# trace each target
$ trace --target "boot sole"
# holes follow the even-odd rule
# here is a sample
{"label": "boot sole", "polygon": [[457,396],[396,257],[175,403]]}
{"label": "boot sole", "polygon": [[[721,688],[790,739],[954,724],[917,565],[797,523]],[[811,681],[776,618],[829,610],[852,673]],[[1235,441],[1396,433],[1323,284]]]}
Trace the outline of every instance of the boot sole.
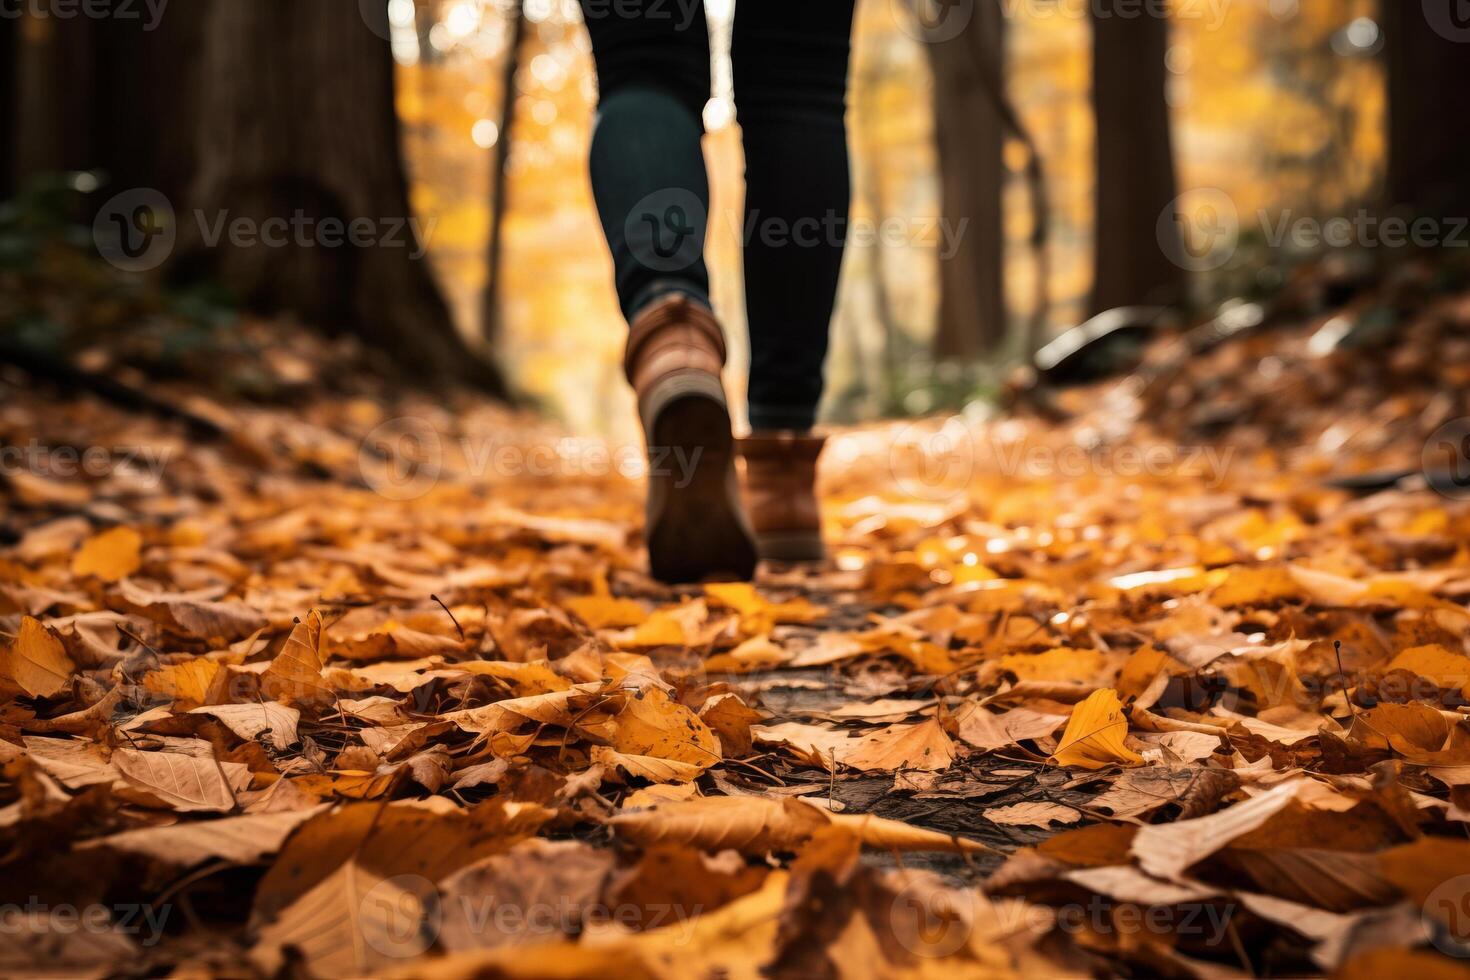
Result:
{"label": "boot sole", "polygon": [[757,533],[756,540],[758,555],[764,560],[790,562],[819,562],[825,560],[826,555],[820,532],[813,530]]}
{"label": "boot sole", "polygon": [[659,382],[644,399],[643,416],[651,450],[646,540],[653,577],[668,583],[693,583],[716,575],[748,580],[753,576],[759,556],[738,496],[734,465],[735,454],[729,414],[718,378],[701,371],[678,372]]}

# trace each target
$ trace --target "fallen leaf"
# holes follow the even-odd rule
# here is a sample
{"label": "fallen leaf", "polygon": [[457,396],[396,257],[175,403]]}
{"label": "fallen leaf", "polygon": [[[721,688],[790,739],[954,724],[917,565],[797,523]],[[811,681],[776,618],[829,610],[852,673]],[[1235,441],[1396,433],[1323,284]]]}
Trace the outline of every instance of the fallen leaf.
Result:
{"label": "fallen leaf", "polygon": [[1117,764],[1134,765],[1143,763],[1142,757],[1124,744],[1128,728],[1117,693],[1110,689],[1101,689],[1076,706],[1051,758],[1057,765],[1073,765],[1091,769],[1098,769]]}
{"label": "fallen leaf", "polygon": [[73,558],[71,566],[71,573],[76,577],[92,576],[109,583],[116,582],[138,571],[141,566],[141,535],[131,528],[119,526],[91,537],[83,543]]}
{"label": "fallen leaf", "polygon": [[8,645],[0,656],[0,674],[30,697],[52,697],[68,687],[75,667],[59,639],[38,620],[26,615],[21,621],[20,628],[14,641]]}

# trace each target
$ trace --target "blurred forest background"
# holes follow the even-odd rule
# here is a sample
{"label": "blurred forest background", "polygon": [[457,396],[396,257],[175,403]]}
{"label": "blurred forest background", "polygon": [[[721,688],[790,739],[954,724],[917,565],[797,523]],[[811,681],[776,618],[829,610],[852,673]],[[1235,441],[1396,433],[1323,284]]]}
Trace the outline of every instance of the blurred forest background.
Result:
{"label": "blurred forest background", "polygon": [[[544,398],[580,430],[631,417],[619,365],[623,333],[584,166],[596,95],[587,38],[574,0],[528,0],[519,22],[512,5],[484,0],[395,0],[390,7],[415,208],[438,221],[429,249],[461,324],[482,330],[495,166],[508,78],[515,96],[512,137],[505,159],[497,348],[518,385]],[[1385,165],[1383,45],[1372,0],[1238,0],[1216,12],[1204,3],[1179,4],[1163,56],[1181,188],[1219,188],[1244,215],[1292,207],[1297,214],[1324,216],[1345,212],[1374,194]],[[835,326],[826,415],[842,421],[950,407],[955,389],[995,383],[1001,361],[989,360],[935,372],[939,302],[941,182],[936,149],[935,74],[921,36],[901,2],[866,0],[859,4],[850,95],[856,221],[901,217],[904,234],[849,243]],[[1092,102],[1092,26],[1082,4],[1040,1],[1007,5],[1004,68],[1008,89],[1045,162],[1051,208],[1048,335],[1082,320],[1088,312],[1094,273],[1095,129]],[[738,245],[742,158],[726,59],[732,0],[708,0],[716,53],[715,91],[705,114],[715,210],[710,255],[717,304],[731,325],[741,323],[742,297]],[[1027,245],[1033,229],[1024,176],[1026,150],[1012,137],[1003,144],[1006,334],[1013,355],[1034,309],[1036,264]],[[1195,284],[1200,299],[1249,287],[1242,278],[1283,274],[1262,259],[1289,264],[1293,257],[1243,249],[1225,267],[1204,271]],[[737,367],[743,362],[741,331],[734,329]],[[1130,121],[1122,140],[1138,145]]]}
{"label": "blurred forest background", "polygon": [[[982,404],[1021,357],[1099,311],[1145,303],[1207,314],[1225,297],[1268,295],[1323,249],[1262,241],[1277,216],[1311,220],[1400,205],[1410,214],[1463,214],[1466,129],[1437,106],[1467,75],[1466,49],[1415,4],[1393,0],[1173,0],[1168,17],[1125,15],[1140,3],[1042,0],[860,0],[850,96],[856,223],[889,231],[850,241],[836,318],[825,417],[835,423]],[[170,220],[167,269],[172,278],[216,283],[245,308],[345,328],[421,376],[451,376],[526,396],[577,430],[628,439],[634,418],[618,365],[624,334],[584,164],[597,100],[588,42],[576,0],[195,0],[166,7],[153,26],[37,14],[0,18],[0,131],[11,136],[0,177],[0,199],[55,173],[98,203],[120,193],[134,224]],[[741,195],[738,113],[731,96],[727,46],[735,0],[707,0],[716,57],[714,91],[704,114],[715,204],[709,249],[717,305],[732,334],[734,377],[745,362],[738,236]],[[408,258],[413,249],[301,250],[200,243],[187,214],[275,217],[303,211],[315,216],[416,216],[429,261]],[[33,308],[7,318],[39,324],[51,314]]]}

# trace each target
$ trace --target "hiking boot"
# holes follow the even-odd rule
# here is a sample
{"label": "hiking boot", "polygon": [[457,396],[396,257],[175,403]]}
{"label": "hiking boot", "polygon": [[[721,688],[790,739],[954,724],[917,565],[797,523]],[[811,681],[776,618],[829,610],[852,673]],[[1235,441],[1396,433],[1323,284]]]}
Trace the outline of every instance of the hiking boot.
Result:
{"label": "hiking boot", "polygon": [[816,464],[826,438],[798,432],[759,432],[739,441],[739,451],[745,462],[745,496],[760,558],[782,561],[818,561],[824,558],[819,508],[815,492]]}
{"label": "hiking boot", "polygon": [[652,575],[667,583],[695,582],[716,575],[750,579],[757,561],[754,540],[740,502],[730,419],[720,376],[725,359],[724,337],[709,307],[685,295],[674,292],[644,307],[632,321],[624,362],[625,372],[636,393],[649,457],[649,471],[645,533]]}

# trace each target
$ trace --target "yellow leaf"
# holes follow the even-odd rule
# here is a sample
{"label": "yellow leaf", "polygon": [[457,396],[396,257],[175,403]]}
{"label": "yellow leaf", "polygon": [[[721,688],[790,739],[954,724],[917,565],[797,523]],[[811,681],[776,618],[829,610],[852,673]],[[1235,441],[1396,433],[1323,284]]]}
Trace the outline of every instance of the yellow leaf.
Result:
{"label": "yellow leaf", "polygon": [[616,727],[611,739],[612,748],[625,755],[648,756],[685,763],[702,770],[721,761],[720,742],[707,725],[685,706],[673,701],[660,688],[650,688],[644,691],[627,693],[625,704],[615,712],[614,721]]}
{"label": "yellow leaf", "polygon": [[30,697],[52,697],[67,686],[75,669],[60,640],[39,621],[27,615],[22,620],[17,638],[0,656],[0,672]]}
{"label": "yellow leaf", "polygon": [[92,537],[84,542],[73,558],[71,569],[72,574],[78,577],[92,575],[106,582],[116,582],[137,571],[141,566],[141,535],[135,530],[125,527],[116,527]]}
{"label": "yellow leaf", "polygon": [[564,601],[562,605],[593,629],[634,627],[641,625],[648,617],[648,613],[642,605],[635,600],[604,595],[578,596]]}
{"label": "yellow leaf", "polygon": [[203,705],[211,703],[210,692],[221,672],[221,667],[216,661],[200,658],[158,669],[143,676],[143,686],[149,691],[172,698]]}
{"label": "yellow leaf", "polygon": [[1097,770],[1114,764],[1138,765],[1143,761],[1141,756],[1126,746],[1127,724],[1117,692],[1112,689],[1100,689],[1076,706],[1052,759],[1057,765],[1074,765]]}
{"label": "yellow leaf", "polygon": [[1099,651],[1088,649],[1059,648],[1036,654],[1020,653],[1004,655],[997,662],[1002,669],[1012,672],[1021,680],[1092,680],[1106,665],[1106,660]]}

